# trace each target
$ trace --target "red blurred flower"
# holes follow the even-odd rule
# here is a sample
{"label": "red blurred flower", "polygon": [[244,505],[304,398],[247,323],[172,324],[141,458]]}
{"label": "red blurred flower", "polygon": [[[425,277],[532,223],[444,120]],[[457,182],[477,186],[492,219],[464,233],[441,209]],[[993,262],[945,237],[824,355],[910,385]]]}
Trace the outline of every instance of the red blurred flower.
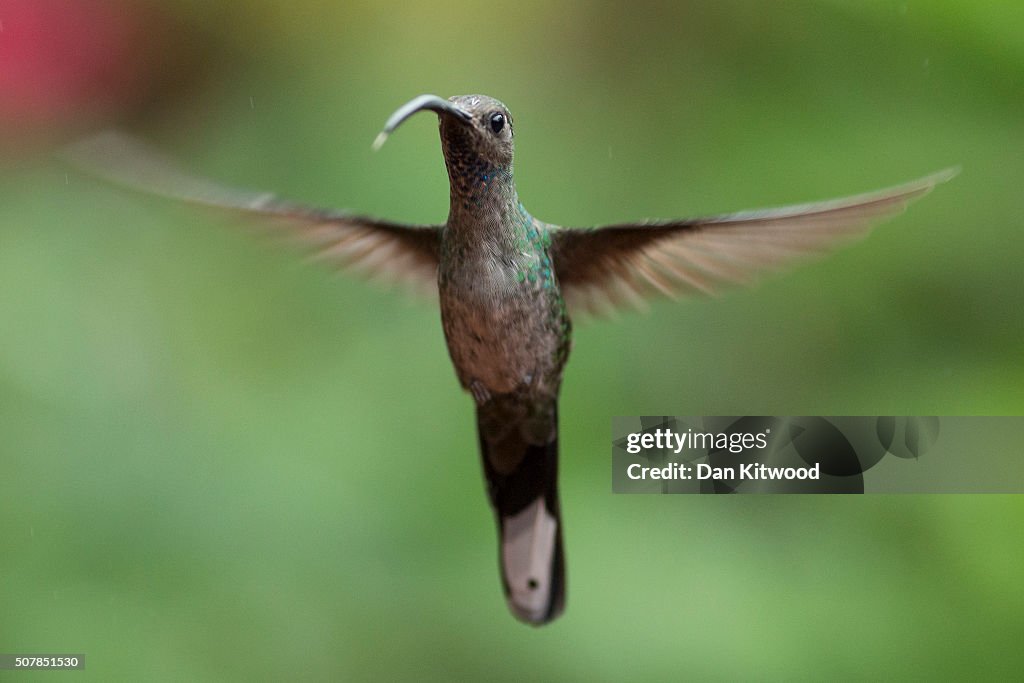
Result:
{"label": "red blurred flower", "polygon": [[63,128],[95,119],[116,110],[139,97],[148,64],[143,12],[138,5],[119,0],[0,0],[0,136],[24,142],[24,137],[47,137]]}

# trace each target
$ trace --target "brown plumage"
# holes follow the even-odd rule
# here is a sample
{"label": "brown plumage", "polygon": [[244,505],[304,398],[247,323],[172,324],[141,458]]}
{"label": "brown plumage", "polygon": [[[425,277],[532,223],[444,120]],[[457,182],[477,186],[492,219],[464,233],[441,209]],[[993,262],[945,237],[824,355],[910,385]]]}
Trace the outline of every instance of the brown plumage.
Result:
{"label": "brown plumage", "polygon": [[[950,168],[902,185],[840,199],[690,219],[652,220],[590,228],[562,228],[551,224],[553,262],[563,295],[571,313],[604,314],[622,305],[642,308],[650,297],[716,294],[726,285],[749,283],[760,274],[777,271],[796,261],[824,253],[865,236],[874,224],[902,212],[909,204],[955,176],[959,169]],[[280,200],[272,194],[230,188],[183,172],[139,139],[111,130],[68,147],[67,158],[92,174],[135,189],[186,202],[250,214],[277,228],[273,232],[311,251],[311,259],[349,268],[373,280],[403,282],[425,297],[436,297],[441,225],[409,225],[337,210],[312,207]]]}

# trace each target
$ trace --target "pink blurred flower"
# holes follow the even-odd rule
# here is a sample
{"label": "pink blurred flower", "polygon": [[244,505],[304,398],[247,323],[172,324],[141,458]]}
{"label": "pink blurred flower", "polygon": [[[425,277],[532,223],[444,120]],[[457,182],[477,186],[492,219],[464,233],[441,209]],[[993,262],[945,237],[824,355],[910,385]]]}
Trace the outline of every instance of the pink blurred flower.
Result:
{"label": "pink blurred flower", "polygon": [[34,138],[50,138],[61,130],[101,118],[138,99],[145,80],[148,62],[143,13],[138,5],[120,0],[0,0],[0,134],[8,143],[23,144]]}

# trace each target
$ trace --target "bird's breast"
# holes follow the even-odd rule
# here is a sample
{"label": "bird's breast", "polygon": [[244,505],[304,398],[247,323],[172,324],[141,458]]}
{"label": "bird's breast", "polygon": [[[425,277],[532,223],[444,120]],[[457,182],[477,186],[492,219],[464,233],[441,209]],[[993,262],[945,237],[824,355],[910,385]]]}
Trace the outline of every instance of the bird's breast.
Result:
{"label": "bird's breast", "polygon": [[544,284],[540,276],[529,277],[531,267],[538,274],[541,260],[535,257],[523,266],[528,256],[521,258],[493,258],[461,263],[442,263],[439,279],[442,322],[450,354],[461,383],[467,388],[483,386],[492,394],[507,393],[528,386],[555,393],[560,379],[568,336],[568,324],[557,288]]}

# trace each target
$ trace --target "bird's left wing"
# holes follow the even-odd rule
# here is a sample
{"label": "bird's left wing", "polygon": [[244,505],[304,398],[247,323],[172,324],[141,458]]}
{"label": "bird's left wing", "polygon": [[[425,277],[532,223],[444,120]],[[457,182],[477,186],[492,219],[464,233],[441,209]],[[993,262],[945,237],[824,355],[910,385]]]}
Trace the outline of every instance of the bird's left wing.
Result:
{"label": "bird's left wing", "polygon": [[308,250],[314,259],[350,268],[371,278],[403,282],[421,293],[436,296],[440,237],[440,226],[420,226],[397,223],[335,210],[313,208],[280,200],[271,194],[228,188],[185,172],[138,139],[123,133],[111,131],[99,134],[67,147],[64,155],[71,163],[92,174],[117,184],[168,198],[237,213],[257,219],[256,223]]}
{"label": "bird's left wing", "polygon": [[779,269],[799,258],[825,252],[864,235],[872,224],[901,212],[912,201],[928,193],[936,185],[952,178],[958,171],[955,167],[894,188],[823,202],[694,219],[617,225],[591,229],[571,228],[553,230],[551,252],[556,275],[568,306],[575,310],[599,315],[626,303],[642,307],[648,297],[659,294],[674,297],[690,294],[712,294],[728,283],[745,283],[761,272]]}

